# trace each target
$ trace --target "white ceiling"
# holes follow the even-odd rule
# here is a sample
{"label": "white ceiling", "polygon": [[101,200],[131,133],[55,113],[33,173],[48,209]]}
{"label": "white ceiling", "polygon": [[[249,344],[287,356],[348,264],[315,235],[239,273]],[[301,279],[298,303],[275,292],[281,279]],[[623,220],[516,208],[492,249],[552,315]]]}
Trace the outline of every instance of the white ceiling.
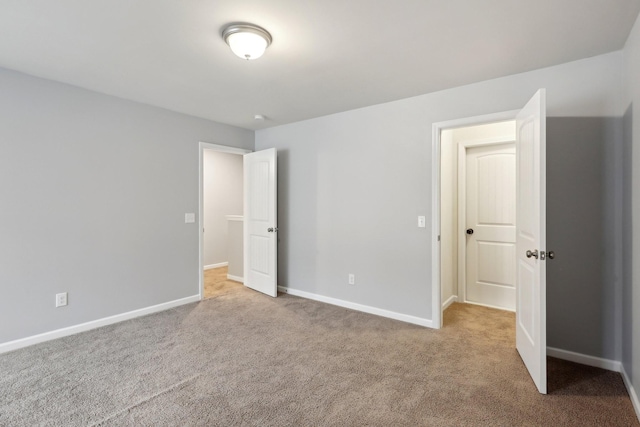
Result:
{"label": "white ceiling", "polygon": [[[0,0],[0,66],[112,95],[250,129],[258,129],[403,98],[570,61],[621,49],[640,10],[640,0],[218,0]],[[223,26],[233,22],[250,22],[268,29],[274,41],[262,58],[245,62],[232,54],[220,36]],[[255,122],[254,114],[265,114],[267,121]]]}

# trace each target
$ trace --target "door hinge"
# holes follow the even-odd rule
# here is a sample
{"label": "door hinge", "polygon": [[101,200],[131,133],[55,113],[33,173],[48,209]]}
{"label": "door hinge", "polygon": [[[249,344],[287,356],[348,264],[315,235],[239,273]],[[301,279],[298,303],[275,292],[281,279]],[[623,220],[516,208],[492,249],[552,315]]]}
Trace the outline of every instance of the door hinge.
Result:
{"label": "door hinge", "polygon": [[437,237],[437,241],[441,241],[441,237],[439,234]]}

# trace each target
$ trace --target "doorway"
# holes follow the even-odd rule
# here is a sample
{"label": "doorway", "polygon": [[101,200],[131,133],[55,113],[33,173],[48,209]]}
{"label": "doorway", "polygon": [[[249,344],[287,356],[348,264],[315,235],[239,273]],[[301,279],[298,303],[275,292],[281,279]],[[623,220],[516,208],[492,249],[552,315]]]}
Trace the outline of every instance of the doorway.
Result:
{"label": "doorway", "polygon": [[500,122],[442,130],[441,138],[441,268],[441,294],[442,312],[454,302],[461,302],[514,311],[515,305],[515,121]]}
{"label": "doorway", "polygon": [[231,292],[241,286],[243,282],[243,203],[244,199],[243,178],[243,155],[252,152],[248,150],[200,142],[200,166],[199,187],[200,211],[199,215],[200,229],[200,260],[199,291],[201,300]]}
{"label": "doorway", "polygon": [[[457,190],[457,146],[454,151],[453,141],[446,138],[452,138],[453,134],[447,131],[513,121],[517,116],[520,110],[514,110],[503,112],[458,119],[432,124],[432,231],[434,235],[431,246],[432,256],[432,326],[437,329],[442,328],[443,308],[458,300],[453,296],[459,292],[457,288],[459,272],[457,266],[457,248],[460,237],[457,231],[457,221],[453,223],[453,215],[442,215],[443,211],[450,212],[457,211],[457,197],[447,196],[452,194],[455,185]],[[442,237],[443,232],[451,237],[445,242]],[[448,283],[450,287],[443,290],[442,283]],[[442,263],[443,258],[447,264],[444,269]],[[441,161],[443,157],[451,160],[446,162]],[[449,176],[451,179],[442,179]],[[445,291],[447,296],[443,298]]]}
{"label": "doorway", "polygon": [[437,123],[432,125],[432,208],[432,316],[433,328],[442,328],[441,243],[441,210],[442,198],[441,151],[447,146],[442,144],[443,130],[515,120],[516,172],[516,252],[515,275],[517,279],[515,316],[516,348],[535,385],[542,394],[547,393],[546,355],[546,263],[547,256],[546,241],[546,89],[539,89],[520,110]]}
{"label": "doorway", "polygon": [[[237,215],[225,214],[226,223],[240,232],[228,228],[228,233],[241,235],[241,241],[233,240],[241,249],[227,248],[234,253],[242,253],[237,257],[242,266],[236,274],[227,272],[227,279],[241,281],[244,286],[273,297],[277,296],[277,151],[273,148],[255,152],[238,148],[200,142],[199,147],[199,261],[199,296],[201,301],[204,297],[204,271],[205,265],[212,267],[220,266],[225,261],[215,261],[211,264],[205,264],[205,233],[204,162],[206,151],[210,150],[219,153],[241,155],[242,163],[242,228],[235,224],[239,219]],[[236,276],[242,270],[242,277]],[[226,262],[231,263],[230,259]]]}
{"label": "doorway", "polygon": [[203,223],[204,293],[202,298],[206,299],[237,291],[243,282],[243,157],[239,154],[222,152],[211,149],[205,149],[203,156]]}

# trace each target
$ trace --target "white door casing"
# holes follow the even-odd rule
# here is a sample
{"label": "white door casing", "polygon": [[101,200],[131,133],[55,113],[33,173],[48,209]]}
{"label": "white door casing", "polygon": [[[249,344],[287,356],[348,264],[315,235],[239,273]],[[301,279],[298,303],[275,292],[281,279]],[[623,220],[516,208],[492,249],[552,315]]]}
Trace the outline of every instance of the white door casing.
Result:
{"label": "white door casing", "polygon": [[[465,167],[464,191],[459,192],[465,199],[463,206],[465,211],[461,218],[460,236],[464,243],[462,250],[466,250],[466,255],[462,261],[465,262],[464,301],[500,309],[515,310],[515,293],[516,285],[515,262],[515,246],[516,238],[515,221],[516,217],[515,146],[513,141],[506,144],[462,147]],[[467,230],[473,233],[468,235]]]}
{"label": "white door casing", "polygon": [[432,327],[438,329],[442,328],[442,306],[441,259],[441,190],[441,141],[442,131],[449,129],[455,129],[463,127],[514,120],[519,110],[513,110],[483,115],[456,119],[432,124],[432,157],[431,174],[432,182],[431,193],[432,197],[431,246],[431,275],[430,282],[432,291],[431,295],[432,313]]}
{"label": "white door casing", "polygon": [[[546,359],[546,270],[545,265],[546,237],[546,114],[545,89],[540,89],[531,99],[516,117],[516,178],[517,186],[516,267],[517,281],[516,304],[516,347],[534,382],[540,393],[547,394]],[[527,251],[533,252],[528,257]]]}
{"label": "white door casing", "polygon": [[269,149],[244,155],[244,285],[248,287],[273,297],[277,297],[277,173],[276,148]]}

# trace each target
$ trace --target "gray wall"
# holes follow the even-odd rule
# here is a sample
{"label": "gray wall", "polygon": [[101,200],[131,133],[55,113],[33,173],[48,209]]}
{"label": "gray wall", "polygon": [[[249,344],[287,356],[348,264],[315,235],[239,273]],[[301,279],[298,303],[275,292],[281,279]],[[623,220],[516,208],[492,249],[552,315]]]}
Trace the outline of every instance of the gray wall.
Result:
{"label": "gray wall", "polygon": [[[260,131],[256,132],[256,149],[275,147],[279,150],[279,281],[283,286],[427,319],[432,318],[431,249],[432,230],[417,228],[417,215],[425,215],[431,225],[431,126],[436,122],[521,108],[539,87],[547,88],[548,114],[553,117],[597,117],[620,116],[622,53],[618,52],[550,68],[503,78]],[[614,354],[616,350],[610,343],[594,349],[590,343],[603,340],[602,329],[594,329],[567,343],[554,343],[559,347],[569,350],[591,350],[597,355]],[[570,336],[570,325],[551,321],[548,327],[560,336]],[[580,318],[586,318],[591,307],[573,304],[565,308]],[[356,286],[347,285],[347,273],[356,273]],[[591,302],[606,286],[600,281],[598,289],[588,296]],[[612,312],[610,306],[598,308],[599,316]],[[559,249],[556,267],[561,268],[563,253]]]}
{"label": "gray wall", "polygon": [[626,90],[626,95],[624,99],[626,112],[624,119],[625,153],[629,155],[630,159],[625,159],[625,176],[626,180],[624,188],[625,197],[631,200],[625,200],[624,220],[625,244],[626,253],[624,257],[625,265],[624,290],[625,302],[623,314],[623,366],[632,381],[637,394],[640,390],[640,337],[636,328],[640,323],[640,253],[640,226],[634,223],[640,216],[640,132],[640,114],[638,106],[640,102],[640,82],[638,78],[640,74],[640,18],[638,18],[625,46],[624,53],[624,66]]}
{"label": "gray wall", "polygon": [[229,245],[228,238],[228,223],[226,215],[243,215],[243,157],[237,154],[225,153],[207,149],[204,153],[203,159],[204,203],[204,265],[209,266],[229,261],[228,249]]}
{"label": "gray wall", "polygon": [[243,278],[244,273],[243,269],[244,263],[243,245],[244,245],[243,239],[244,233],[244,224],[242,220],[230,220],[228,223],[228,269],[228,275],[232,276],[236,279]]}
{"label": "gray wall", "polygon": [[[198,294],[198,224],[184,224],[184,213],[198,211],[198,142],[202,141],[253,149],[253,132],[159,109],[6,70],[0,70],[0,288],[0,343]],[[69,306],[54,308],[54,294],[69,291]]]}
{"label": "gray wall", "polygon": [[620,360],[619,345],[615,332],[616,320],[619,316],[620,290],[621,285],[614,258],[606,257],[608,247],[613,250],[614,222],[605,222],[605,217],[613,221],[613,214],[609,210],[615,207],[615,203],[604,203],[607,196],[615,193],[619,180],[606,180],[605,170],[611,177],[618,172],[609,167],[608,161],[613,159],[607,152],[617,152],[620,141],[610,130],[621,126],[621,118],[587,118],[549,117],[547,121],[547,248],[556,252],[557,259],[547,262],[547,313],[548,331],[547,344],[552,347],[567,349],[580,353],[616,360]]}

